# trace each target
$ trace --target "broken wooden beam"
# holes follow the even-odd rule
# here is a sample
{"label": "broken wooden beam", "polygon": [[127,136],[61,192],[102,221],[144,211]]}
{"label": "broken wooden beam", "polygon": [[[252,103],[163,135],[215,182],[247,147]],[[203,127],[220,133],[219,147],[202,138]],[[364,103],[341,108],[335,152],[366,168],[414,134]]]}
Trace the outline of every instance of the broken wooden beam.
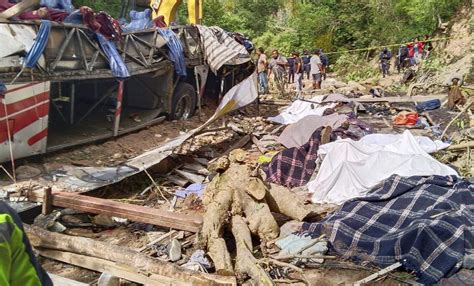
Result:
{"label": "broken wooden beam", "polygon": [[29,9],[39,5],[40,4],[40,0],[24,0],[4,11],[0,13],[0,19],[9,19],[18,15],[24,12]]}
{"label": "broken wooden beam", "polygon": [[53,285],[70,286],[89,286],[92,284],[84,283],[73,280],[57,275],[50,273],[48,273],[48,275],[51,279],[53,283]]}
{"label": "broken wooden beam", "polygon": [[[82,237],[75,237],[47,231],[38,227],[25,225],[25,230],[33,246],[39,250],[41,255],[92,270],[103,272],[108,272],[115,276],[129,280],[135,280],[148,277],[149,279],[138,282],[151,285],[236,285],[235,277],[226,277],[198,272],[189,270],[171,263],[165,262],[155,259],[126,247],[119,246],[104,242]],[[158,282],[154,282],[156,276]]]}
{"label": "broken wooden beam", "polygon": [[[79,194],[64,192],[53,193],[52,202],[52,206],[67,208],[98,214],[103,214],[109,216],[124,218],[128,219],[132,221],[167,227],[174,229],[196,232],[200,230],[202,223],[202,217],[198,215],[189,216],[188,215],[140,206],[104,199]],[[38,202],[43,197],[30,196],[30,200]]]}

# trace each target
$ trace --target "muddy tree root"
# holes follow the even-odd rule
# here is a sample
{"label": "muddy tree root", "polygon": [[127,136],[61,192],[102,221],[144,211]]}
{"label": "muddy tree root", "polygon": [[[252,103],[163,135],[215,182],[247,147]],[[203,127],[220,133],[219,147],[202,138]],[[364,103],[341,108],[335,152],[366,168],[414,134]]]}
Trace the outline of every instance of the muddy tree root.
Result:
{"label": "muddy tree root", "polygon": [[236,269],[239,273],[248,275],[255,282],[259,285],[274,285],[273,281],[262,267],[258,263],[257,259],[253,256],[251,252],[253,248],[251,236],[250,232],[247,225],[242,217],[237,215],[232,217],[231,226],[232,233],[235,239],[236,243],[237,252],[236,261]]}

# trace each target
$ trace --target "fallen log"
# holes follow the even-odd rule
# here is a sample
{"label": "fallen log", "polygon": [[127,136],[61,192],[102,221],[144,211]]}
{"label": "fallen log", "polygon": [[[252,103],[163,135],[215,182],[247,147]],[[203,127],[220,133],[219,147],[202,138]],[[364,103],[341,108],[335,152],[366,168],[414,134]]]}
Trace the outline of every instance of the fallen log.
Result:
{"label": "fallen log", "polygon": [[221,175],[217,175],[206,189],[203,201],[207,208],[199,238],[199,247],[208,250],[208,253],[214,263],[217,274],[224,274],[233,273],[233,268],[229,252],[228,252],[225,241],[222,237],[224,225],[228,219],[228,212],[231,207],[233,199],[233,192],[231,189],[219,187],[220,179]]}
{"label": "fallen log", "polygon": [[474,148],[474,141],[470,141],[465,143],[454,145],[449,146],[446,150],[451,151],[462,150],[468,148]]}
{"label": "fallen log", "polygon": [[272,280],[262,267],[259,265],[257,260],[251,252],[253,246],[250,232],[248,227],[244,220],[241,216],[233,216],[231,223],[231,230],[236,242],[237,253],[236,258],[236,268],[239,273],[246,274],[258,285],[274,285]]}
{"label": "fallen log", "polygon": [[25,225],[25,230],[33,246],[43,251],[48,249],[64,251],[82,255],[88,257],[81,262],[85,265],[89,257],[102,259],[113,263],[122,265],[137,272],[154,274],[172,279],[182,284],[203,285],[236,285],[235,277],[225,277],[193,271],[183,268],[173,264],[154,259],[129,248],[117,246],[87,238],[69,236],[57,233],[50,232],[37,227]]}
{"label": "fallen log", "polygon": [[0,13],[0,19],[9,19],[18,15],[33,7],[38,6],[39,6],[40,2],[40,0],[23,0],[10,8]]}
{"label": "fallen log", "polygon": [[[98,214],[102,214],[115,217],[126,218],[132,221],[145,223],[167,227],[175,229],[196,232],[200,230],[202,223],[202,217],[198,215],[192,216],[176,213],[135,205],[108,200],[79,194],[63,192],[55,192],[52,198],[52,205],[57,207],[70,208],[76,210]],[[33,195],[28,198],[32,201],[41,202],[42,196]]]}
{"label": "fallen log", "polygon": [[271,211],[285,215],[295,220],[302,221],[312,213],[311,208],[305,205],[304,206],[304,202],[300,201],[297,196],[285,187],[274,184],[271,184],[268,192],[266,198]]}

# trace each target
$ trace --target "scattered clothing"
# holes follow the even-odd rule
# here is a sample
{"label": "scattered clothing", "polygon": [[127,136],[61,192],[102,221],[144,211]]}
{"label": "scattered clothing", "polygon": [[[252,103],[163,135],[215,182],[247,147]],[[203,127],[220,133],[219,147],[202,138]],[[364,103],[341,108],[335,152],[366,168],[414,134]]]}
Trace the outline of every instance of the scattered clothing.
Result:
{"label": "scattered clothing", "polygon": [[409,112],[403,111],[393,117],[393,123],[396,125],[407,125],[412,126],[416,125],[419,117],[417,113],[413,112]]}
{"label": "scattered clothing", "polygon": [[145,9],[145,10],[141,12],[133,10],[129,13],[131,21],[127,24],[123,26],[123,31],[126,32],[132,32],[142,30],[149,28],[151,28],[153,25],[151,21],[151,10],[149,9]]}
{"label": "scattered clothing", "polygon": [[474,234],[473,230],[474,214],[474,185],[465,180],[461,180],[454,176],[404,177],[393,175],[371,191],[366,198],[348,201],[337,211],[318,223],[311,224],[305,223],[302,228],[302,234],[311,235],[314,239],[324,233],[329,238],[330,246],[335,252],[343,257],[373,263],[383,268],[400,261],[406,269],[415,272],[421,283],[434,284],[444,277],[456,273],[460,268],[465,253],[473,250]]}
{"label": "scattered clothing", "polygon": [[71,0],[41,0],[40,2],[40,6],[45,7],[51,8],[53,9],[57,9],[68,13],[68,14],[74,11],[74,7]]}
{"label": "scattered clothing", "polygon": [[299,147],[286,149],[274,156],[270,164],[264,166],[264,170],[267,176],[266,181],[289,187],[296,187],[305,185],[310,179],[316,167],[316,162],[318,151],[321,141],[322,132],[324,128],[320,126],[312,135],[309,141],[305,144]]}
{"label": "scattered clothing", "polygon": [[167,42],[167,45],[169,49],[169,58],[173,63],[176,74],[183,77],[187,75],[187,70],[185,60],[184,50],[182,46],[181,42],[172,29],[158,29],[158,31],[163,37]]}
{"label": "scattered clothing", "polygon": [[416,106],[417,111],[420,112],[432,110],[434,110],[440,107],[441,105],[441,101],[438,99],[432,99],[434,100],[429,100],[421,103],[417,105]]}
{"label": "scattered clothing", "polygon": [[206,253],[202,250],[196,250],[191,256],[188,262],[183,265],[182,266],[182,267],[195,271],[199,271],[207,273],[212,267],[210,260],[206,257]]}
{"label": "scattered clothing", "polygon": [[313,115],[307,116],[297,122],[286,127],[279,137],[278,142],[283,145],[287,148],[299,147],[308,142],[311,136],[318,128],[323,127],[330,126],[333,130],[341,126],[348,118],[346,115],[340,115],[335,113],[330,115],[325,116]]}
{"label": "scattered clothing", "polygon": [[86,6],[80,7],[80,13],[82,16],[84,25],[85,25],[94,32],[102,34],[106,39],[110,40],[119,41],[122,37],[122,31],[119,22],[108,14],[104,12],[95,13],[92,9]]}
{"label": "scattered clothing", "polygon": [[319,238],[317,237],[315,238],[308,235],[303,235],[291,234],[284,238],[277,240],[275,243],[281,250],[276,257],[277,260],[279,257],[283,257],[291,255],[300,255],[309,257],[313,255],[325,255],[328,251],[328,245],[327,241],[319,241],[318,243]]}
{"label": "scattered clothing", "polygon": [[108,59],[110,68],[113,76],[121,80],[125,79],[130,77],[130,74],[126,65],[117,50],[116,43],[110,40],[100,33],[96,33],[97,38],[99,43],[101,47]]}
{"label": "scattered clothing", "polygon": [[205,184],[193,183],[183,190],[179,190],[175,192],[175,196],[179,197],[180,198],[184,198],[188,195],[192,194],[196,194],[197,196],[201,198],[203,196],[203,192],[207,185]]}
{"label": "scattered clothing", "polygon": [[408,130],[390,144],[368,144],[363,141],[356,141],[345,139],[320,146],[319,152],[323,159],[316,178],[307,184],[309,192],[313,193],[312,198],[313,203],[330,203],[341,204],[351,199],[366,196],[370,189],[394,174],[405,176],[428,176],[432,175],[449,176],[458,176],[456,171],[433,158],[422,148],[413,135]]}

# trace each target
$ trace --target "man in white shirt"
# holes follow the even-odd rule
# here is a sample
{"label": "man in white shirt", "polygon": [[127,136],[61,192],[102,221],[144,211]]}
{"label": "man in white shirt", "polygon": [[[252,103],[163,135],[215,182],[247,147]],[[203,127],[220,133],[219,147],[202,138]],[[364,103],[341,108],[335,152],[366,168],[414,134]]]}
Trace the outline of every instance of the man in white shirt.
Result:
{"label": "man in white shirt", "polygon": [[319,49],[316,49],[313,55],[310,60],[310,71],[313,82],[313,89],[321,89],[321,75],[322,63],[319,55],[320,53]]}

